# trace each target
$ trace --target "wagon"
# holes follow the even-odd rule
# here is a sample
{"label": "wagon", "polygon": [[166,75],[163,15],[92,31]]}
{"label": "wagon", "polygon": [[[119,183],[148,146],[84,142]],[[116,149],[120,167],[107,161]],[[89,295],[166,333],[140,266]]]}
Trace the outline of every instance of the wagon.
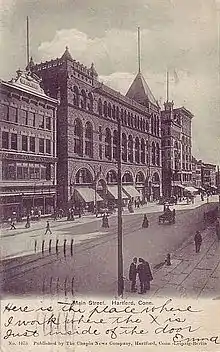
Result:
{"label": "wagon", "polygon": [[166,222],[170,224],[174,224],[175,222],[175,212],[173,211],[168,211],[170,212],[165,212],[161,215],[159,216],[158,220],[159,224],[164,224]]}

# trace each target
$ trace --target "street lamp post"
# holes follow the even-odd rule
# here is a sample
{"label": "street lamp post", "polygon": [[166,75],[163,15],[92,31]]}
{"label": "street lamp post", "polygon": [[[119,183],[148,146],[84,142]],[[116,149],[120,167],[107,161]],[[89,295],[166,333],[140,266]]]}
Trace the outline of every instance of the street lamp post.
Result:
{"label": "street lamp post", "polygon": [[124,287],[123,276],[123,264],[122,235],[122,172],[121,167],[122,169],[121,156],[121,125],[120,116],[118,116],[118,158],[117,162],[118,174],[118,296],[122,296],[123,294]]}

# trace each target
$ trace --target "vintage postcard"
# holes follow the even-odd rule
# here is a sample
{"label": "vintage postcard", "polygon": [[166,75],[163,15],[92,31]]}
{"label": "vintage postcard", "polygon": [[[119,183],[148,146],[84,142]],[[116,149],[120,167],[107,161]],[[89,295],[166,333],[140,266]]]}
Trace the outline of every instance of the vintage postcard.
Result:
{"label": "vintage postcard", "polygon": [[220,0],[28,0],[0,0],[1,43],[0,88],[0,206],[1,242],[1,351],[6,352],[66,352],[128,351],[220,352],[220,80]]}

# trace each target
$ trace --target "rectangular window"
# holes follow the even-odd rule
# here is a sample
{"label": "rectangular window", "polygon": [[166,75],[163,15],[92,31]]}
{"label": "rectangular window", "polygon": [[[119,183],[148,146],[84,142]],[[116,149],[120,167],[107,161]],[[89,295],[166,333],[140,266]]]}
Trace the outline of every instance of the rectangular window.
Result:
{"label": "rectangular window", "polygon": [[40,179],[40,170],[39,165],[35,165],[35,179]]}
{"label": "rectangular window", "polygon": [[44,116],[40,114],[37,115],[38,121],[38,127],[44,129]]}
{"label": "rectangular window", "polygon": [[99,159],[102,159],[102,145],[100,143],[99,148]]}
{"label": "rectangular window", "polygon": [[28,125],[34,127],[35,125],[35,114],[34,113],[29,111],[28,114]]}
{"label": "rectangular window", "polygon": [[46,117],[46,129],[51,130],[51,117],[47,116]]}
{"label": "rectangular window", "polygon": [[32,137],[31,135],[30,140],[30,150],[31,152],[35,152],[35,137]]}
{"label": "rectangular window", "polygon": [[51,178],[51,166],[52,165],[48,164],[46,166],[46,180],[50,180]]}
{"label": "rectangular window", "polygon": [[0,120],[6,120],[7,122],[8,118],[8,106],[6,105],[0,105]]}
{"label": "rectangular window", "polygon": [[43,138],[39,138],[39,153],[44,153],[44,139]]}
{"label": "rectangular window", "polygon": [[14,122],[16,123],[17,121],[17,108],[10,106],[9,109],[9,121]]}
{"label": "rectangular window", "polygon": [[29,164],[29,171],[30,179],[34,179],[35,177],[35,173],[34,164]]}
{"label": "rectangular window", "polygon": [[42,180],[46,180],[46,166],[42,165],[41,166],[40,170],[41,174],[41,178]]}
{"label": "rectangular window", "polygon": [[28,164],[24,163],[23,166],[23,178],[25,179],[29,179],[29,177]]}
{"label": "rectangular window", "polygon": [[23,110],[19,110],[19,123],[22,125],[27,125],[27,111]]}
{"label": "rectangular window", "polygon": [[7,179],[10,180],[15,180],[16,178],[16,168],[15,163],[6,163],[3,167],[4,174],[3,172],[3,178],[7,180]]}
{"label": "rectangular window", "polygon": [[16,167],[17,165],[17,179],[23,179],[23,165],[19,163],[17,163]]}
{"label": "rectangular window", "polygon": [[23,151],[27,151],[28,149],[28,140],[27,136],[23,135],[22,136],[22,149]]}
{"label": "rectangular window", "polygon": [[9,132],[3,131],[2,132],[2,148],[7,149],[9,148]]}
{"label": "rectangular window", "polygon": [[16,150],[17,150],[17,134],[15,133],[11,133],[11,149]]}
{"label": "rectangular window", "polygon": [[46,152],[47,154],[51,154],[51,141],[48,139],[46,139]]}

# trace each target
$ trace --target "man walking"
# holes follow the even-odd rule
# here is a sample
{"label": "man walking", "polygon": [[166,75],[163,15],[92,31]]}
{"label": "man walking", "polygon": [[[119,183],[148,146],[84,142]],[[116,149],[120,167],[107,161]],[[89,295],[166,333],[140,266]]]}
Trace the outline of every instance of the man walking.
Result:
{"label": "man walking", "polygon": [[149,264],[148,262],[141,258],[139,258],[139,262],[137,270],[140,282],[140,294],[146,293],[146,291],[150,289],[150,281],[154,280],[153,279]]}
{"label": "man walking", "polygon": [[15,229],[16,229],[15,224],[15,223],[12,219],[10,222],[10,230]]}
{"label": "man walking", "polygon": [[52,232],[50,228],[50,225],[49,221],[47,221],[45,235],[46,235],[48,231],[50,234],[52,234]]}
{"label": "man walking", "polygon": [[136,284],[137,268],[137,258],[135,257],[134,256],[133,261],[130,266],[129,273],[129,279],[131,282],[131,292],[136,292]]}
{"label": "man walking", "polygon": [[200,252],[200,248],[202,243],[202,237],[200,232],[198,231],[196,231],[196,233],[194,237],[194,238],[196,253],[199,253]]}

